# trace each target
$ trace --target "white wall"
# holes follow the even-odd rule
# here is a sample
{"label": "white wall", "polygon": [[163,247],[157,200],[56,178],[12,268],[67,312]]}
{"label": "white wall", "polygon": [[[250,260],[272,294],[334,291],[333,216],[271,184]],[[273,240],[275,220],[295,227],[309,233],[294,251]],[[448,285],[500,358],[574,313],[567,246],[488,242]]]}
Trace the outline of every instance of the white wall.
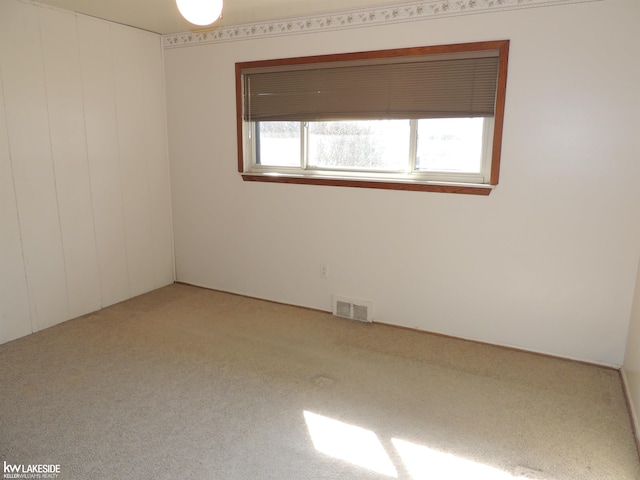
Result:
{"label": "white wall", "polygon": [[0,0],[0,235],[0,343],[8,341],[167,284],[174,280],[162,52],[160,36],[17,0]]}
{"label": "white wall", "polygon": [[[628,334],[627,344],[622,371],[631,407],[632,419],[635,424],[636,435],[640,436],[640,266],[639,262],[634,300],[632,309],[630,326]],[[640,449],[640,437],[638,439]]]}
{"label": "white wall", "polygon": [[[374,301],[376,320],[609,365],[622,365],[640,246],[639,142],[640,76],[640,3],[634,0],[607,1],[517,10],[343,30],[198,44],[165,50],[176,269],[180,281],[329,311],[332,293]],[[511,44],[500,186],[488,197],[281,184],[243,183],[237,171],[234,90],[234,62],[259,59],[510,38]],[[320,265],[329,265],[329,279],[320,278]]]}

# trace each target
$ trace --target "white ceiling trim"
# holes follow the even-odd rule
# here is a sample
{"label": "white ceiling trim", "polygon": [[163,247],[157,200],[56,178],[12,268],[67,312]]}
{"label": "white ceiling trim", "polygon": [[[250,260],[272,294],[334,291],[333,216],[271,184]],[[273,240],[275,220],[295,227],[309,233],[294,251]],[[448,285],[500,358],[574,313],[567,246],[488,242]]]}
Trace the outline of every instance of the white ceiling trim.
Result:
{"label": "white ceiling trim", "polygon": [[601,1],[603,0],[429,0],[368,9],[304,17],[219,28],[200,32],[189,32],[163,35],[163,48],[175,48],[198,44],[226,42],[264,37],[312,33],[322,31],[356,28],[386,24],[409,22],[439,18],[519,9]]}

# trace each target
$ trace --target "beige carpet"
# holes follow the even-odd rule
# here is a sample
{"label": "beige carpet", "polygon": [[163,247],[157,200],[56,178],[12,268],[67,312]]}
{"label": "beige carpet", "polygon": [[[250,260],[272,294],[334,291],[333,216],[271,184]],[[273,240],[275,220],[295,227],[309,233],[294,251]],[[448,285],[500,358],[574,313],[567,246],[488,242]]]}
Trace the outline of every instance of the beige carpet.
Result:
{"label": "beige carpet", "polygon": [[370,325],[340,319],[325,313],[270,303],[183,285],[174,285],[0,346],[0,461],[12,465],[59,464],[59,479],[383,479],[450,479],[639,480],[640,469],[618,371],[374,324]]}

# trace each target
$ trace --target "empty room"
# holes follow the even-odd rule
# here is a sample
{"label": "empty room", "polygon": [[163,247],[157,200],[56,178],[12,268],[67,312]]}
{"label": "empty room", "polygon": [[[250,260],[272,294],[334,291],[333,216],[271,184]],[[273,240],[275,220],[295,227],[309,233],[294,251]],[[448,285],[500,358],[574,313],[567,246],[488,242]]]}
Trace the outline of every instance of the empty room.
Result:
{"label": "empty room", "polygon": [[319,2],[282,0],[199,0],[210,8],[207,20],[192,19],[187,0],[46,0],[0,0],[0,478],[115,479],[333,479],[640,480],[640,61],[640,3],[636,0],[356,0]]}

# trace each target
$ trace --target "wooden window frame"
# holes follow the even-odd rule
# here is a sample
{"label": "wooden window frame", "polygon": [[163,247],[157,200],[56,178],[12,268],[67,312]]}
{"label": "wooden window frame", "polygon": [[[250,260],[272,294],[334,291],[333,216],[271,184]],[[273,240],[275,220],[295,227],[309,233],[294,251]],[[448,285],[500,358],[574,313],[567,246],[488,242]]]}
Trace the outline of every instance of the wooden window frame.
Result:
{"label": "wooden window frame", "polygon": [[[499,179],[508,65],[509,40],[492,41],[417,47],[301,57],[243,62],[235,63],[237,140],[238,152],[238,170],[244,181],[334,186],[396,190],[465,194],[480,195],[489,195],[494,187],[498,185]],[[343,178],[328,176],[307,176],[291,174],[272,175],[245,171],[243,121],[243,71],[250,68],[257,68],[318,63],[380,59],[391,57],[447,54],[480,51],[482,50],[497,50],[499,60],[493,132],[490,177],[486,184],[473,184],[438,182],[421,182]]]}

